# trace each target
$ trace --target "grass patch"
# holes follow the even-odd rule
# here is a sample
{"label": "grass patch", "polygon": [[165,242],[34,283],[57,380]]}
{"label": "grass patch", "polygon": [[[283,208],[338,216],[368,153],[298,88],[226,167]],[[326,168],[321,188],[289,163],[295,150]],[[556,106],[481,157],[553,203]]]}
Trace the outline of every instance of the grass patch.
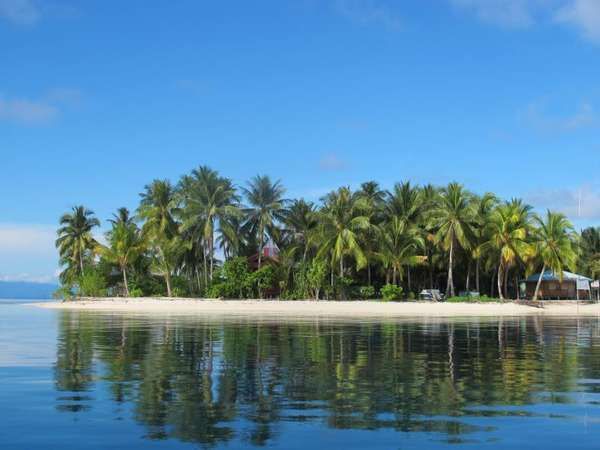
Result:
{"label": "grass patch", "polygon": [[462,297],[460,296],[450,297],[444,301],[450,303],[487,303],[502,302],[497,298],[489,297],[485,296],[475,297],[468,296]]}

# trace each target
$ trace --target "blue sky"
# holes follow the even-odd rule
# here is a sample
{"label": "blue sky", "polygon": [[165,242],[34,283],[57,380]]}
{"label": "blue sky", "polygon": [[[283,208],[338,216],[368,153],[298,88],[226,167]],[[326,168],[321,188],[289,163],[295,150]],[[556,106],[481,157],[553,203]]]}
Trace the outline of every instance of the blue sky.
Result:
{"label": "blue sky", "polygon": [[579,227],[598,223],[600,211],[600,0],[386,0],[136,1],[0,0],[0,279],[48,280],[58,269],[53,244],[57,216],[75,204],[84,203],[105,220],[119,205],[134,208],[143,185],[155,178],[177,178],[199,164],[208,164],[241,184],[259,172],[283,179],[290,195],[316,199],[334,187],[375,179],[387,188],[399,180],[443,184],[456,179],[477,192],[492,191],[506,197],[521,196],[539,207],[565,211]]}

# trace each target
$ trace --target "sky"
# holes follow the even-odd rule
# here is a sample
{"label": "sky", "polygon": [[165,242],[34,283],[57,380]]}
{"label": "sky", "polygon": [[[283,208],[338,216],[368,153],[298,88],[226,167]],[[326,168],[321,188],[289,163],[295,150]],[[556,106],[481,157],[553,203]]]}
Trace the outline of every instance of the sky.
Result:
{"label": "sky", "polygon": [[457,180],[479,194],[490,190],[505,198],[522,197],[541,211],[547,208],[566,212],[578,228],[600,223],[600,0],[292,0],[146,1],[0,0],[0,280],[51,281],[58,269],[54,243],[57,217],[79,203],[91,208],[103,222],[121,205],[135,210],[143,186],[156,178],[175,180],[199,165],[209,165],[241,186],[258,173],[282,180],[289,196],[316,200],[341,184],[356,187],[363,181],[376,180],[386,189],[401,180],[442,185]]}

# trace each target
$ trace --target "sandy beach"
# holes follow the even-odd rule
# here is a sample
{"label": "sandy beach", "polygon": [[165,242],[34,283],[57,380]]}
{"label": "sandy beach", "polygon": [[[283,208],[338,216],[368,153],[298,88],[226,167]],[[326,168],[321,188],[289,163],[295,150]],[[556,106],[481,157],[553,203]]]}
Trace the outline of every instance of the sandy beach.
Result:
{"label": "sandy beach", "polygon": [[600,304],[587,304],[572,302],[545,302],[543,308],[530,307],[512,302],[502,303],[445,303],[423,302],[333,301],[231,300],[199,299],[132,298],[104,298],[100,299],[83,299],[75,301],[59,302],[31,303],[31,306],[50,309],[163,314],[230,315],[245,315],[293,317],[347,317],[352,318],[371,317],[477,317],[539,315],[564,316],[600,316]]}

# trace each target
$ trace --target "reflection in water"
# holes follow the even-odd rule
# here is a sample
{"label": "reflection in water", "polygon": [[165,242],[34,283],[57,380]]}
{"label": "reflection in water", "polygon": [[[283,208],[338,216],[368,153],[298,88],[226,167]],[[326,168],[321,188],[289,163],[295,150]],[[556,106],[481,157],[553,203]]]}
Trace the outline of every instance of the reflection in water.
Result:
{"label": "reflection in water", "polygon": [[63,312],[60,320],[55,376],[56,390],[63,391],[55,408],[60,412],[82,414],[95,405],[91,392],[95,384],[106,384],[113,402],[132,406],[133,419],[144,426],[148,439],[175,439],[209,446],[229,442],[242,442],[258,446],[283,440],[282,428],[287,424],[315,424],[332,430],[361,429],[433,434],[433,439],[449,443],[492,441],[503,437],[498,427],[507,419],[520,420],[532,417],[562,419],[549,405],[581,403],[573,391],[586,392],[585,408],[597,408],[600,389],[600,342],[598,322],[588,319],[552,319],[535,317],[496,321],[365,322],[311,321],[278,321],[175,319],[167,321],[149,317]]}

